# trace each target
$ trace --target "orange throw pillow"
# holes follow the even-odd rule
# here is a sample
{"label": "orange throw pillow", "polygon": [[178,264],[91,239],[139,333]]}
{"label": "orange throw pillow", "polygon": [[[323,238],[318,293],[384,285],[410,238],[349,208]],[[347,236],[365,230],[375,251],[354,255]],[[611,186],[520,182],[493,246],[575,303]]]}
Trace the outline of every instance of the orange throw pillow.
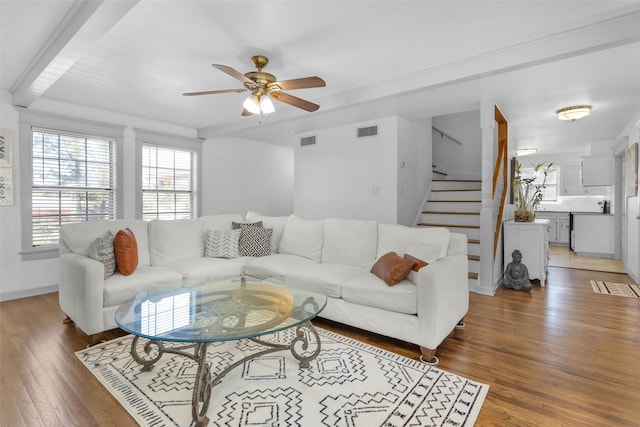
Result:
{"label": "orange throw pillow", "polygon": [[415,263],[415,262],[403,259],[394,252],[389,252],[379,258],[373,266],[371,272],[384,281],[387,285],[391,286],[400,282],[408,275]]}
{"label": "orange throw pillow", "polygon": [[405,253],[403,257],[406,260],[412,261],[415,263],[413,267],[412,266],[412,270],[417,272],[418,271],[423,267],[427,266],[428,262],[422,260],[411,255]]}
{"label": "orange throw pillow", "polygon": [[134,233],[128,228],[124,230],[120,230],[116,235],[113,242],[117,268],[121,274],[127,276],[132,274],[138,266],[138,253],[137,244]]}

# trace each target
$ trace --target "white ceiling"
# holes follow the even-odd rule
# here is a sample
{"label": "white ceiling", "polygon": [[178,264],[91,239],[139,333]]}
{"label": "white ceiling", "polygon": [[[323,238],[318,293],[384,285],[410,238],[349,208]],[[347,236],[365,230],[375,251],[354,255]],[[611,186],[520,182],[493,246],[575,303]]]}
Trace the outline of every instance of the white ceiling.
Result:
{"label": "white ceiling", "polygon": [[[414,118],[451,114],[478,108],[482,98],[495,101],[508,119],[512,138],[519,147],[537,146],[540,151],[571,152],[613,142],[620,131],[640,110],[640,3],[632,1],[310,1],[204,1],[176,0],[64,1],[0,0],[1,48],[0,89],[13,93],[13,103],[35,109],[52,102],[63,102],[146,118],[197,129],[200,136],[237,135],[278,143],[291,143],[291,132],[303,132],[323,126],[393,114]],[[250,56],[259,53],[270,57],[266,70],[282,80],[317,75],[327,81],[327,87],[290,92],[321,105],[319,112],[310,113],[276,102],[277,111],[258,125],[257,117],[240,117],[243,94],[225,94],[184,98],[182,92],[242,88],[241,83],[212,67],[212,63],[226,64],[244,73],[251,70]],[[584,103],[593,105],[593,115],[576,122],[559,122],[552,113],[558,108]]]}

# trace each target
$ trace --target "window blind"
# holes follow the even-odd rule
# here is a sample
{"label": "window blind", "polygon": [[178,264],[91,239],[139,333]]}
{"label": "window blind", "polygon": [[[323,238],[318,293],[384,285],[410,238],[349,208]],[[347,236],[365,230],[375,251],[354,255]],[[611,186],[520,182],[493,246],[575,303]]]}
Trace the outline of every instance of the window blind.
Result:
{"label": "window blind", "polygon": [[188,219],[195,217],[196,207],[196,173],[197,155],[194,151],[176,149],[144,144],[142,148],[142,216],[144,220],[161,219]]}
{"label": "window blind", "polygon": [[58,243],[60,226],[64,224],[101,219],[115,219],[115,145],[113,141],[92,136],[68,134],[51,130],[32,128],[32,248],[56,247]]}

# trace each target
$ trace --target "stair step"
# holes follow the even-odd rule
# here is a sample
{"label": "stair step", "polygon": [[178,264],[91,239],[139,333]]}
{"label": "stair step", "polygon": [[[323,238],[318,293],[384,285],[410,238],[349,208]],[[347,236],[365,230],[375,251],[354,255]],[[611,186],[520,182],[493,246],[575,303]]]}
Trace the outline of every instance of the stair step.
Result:
{"label": "stair step", "polygon": [[[441,202],[448,203],[481,203],[481,200],[474,200],[448,199],[442,199],[438,200],[430,199],[426,201],[429,203],[443,203]],[[444,191],[442,190],[433,190],[436,191]],[[470,190],[468,191],[472,191],[474,190]]]}
{"label": "stair step", "polygon": [[474,279],[477,280],[478,278],[478,273],[469,272],[468,274],[468,278],[470,279]]}
{"label": "stair step", "polygon": [[439,174],[444,176],[448,176],[449,175],[445,172],[443,172],[435,170],[432,172],[435,174]]}
{"label": "stair step", "polygon": [[478,229],[481,227],[477,225],[469,225],[451,224],[447,224],[425,223],[418,223],[417,226],[428,227],[442,227],[446,228],[450,227],[461,228],[467,228]]}
{"label": "stair step", "polygon": [[476,212],[456,211],[442,211],[426,210],[421,213],[426,214],[443,214],[450,215],[448,214],[457,215],[480,215],[480,212]]}
{"label": "stair step", "polygon": [[432,192],[457,192],[476,191],[480,191],[480,189],[470,188],[466,188],[468,189],[433,189]]}
{"label": "stair step", "polygon": [[474,182],[480,184],[481,184],[481,180],[471,179],[454,179],[440,180],[434,179],[433,182]]}
{"label": "stair step", "polygon": [[480,256],[478,255],[468,255],[468,260],[476,261],[480,261]]}
{"label": "stair step", "polygon": [[480,240],[478,239],[468,239],[468,244],[480,244]]}

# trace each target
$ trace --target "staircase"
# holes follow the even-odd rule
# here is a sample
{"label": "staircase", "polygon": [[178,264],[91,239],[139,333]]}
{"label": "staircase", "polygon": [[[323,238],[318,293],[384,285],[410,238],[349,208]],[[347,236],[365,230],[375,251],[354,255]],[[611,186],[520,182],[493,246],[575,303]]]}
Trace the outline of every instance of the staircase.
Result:
{"label": "staircase", "polygon": [[481,180],[461,180],[449,179],[441,180],[433,179],[431,193],[423,208],[422,219],[416,226],[421,227],[446,227],[452,232],[463,233],[468,236],[468,259],[470,288],[477,288],[480,256],[480,243],[479,238],[480,232]]}

